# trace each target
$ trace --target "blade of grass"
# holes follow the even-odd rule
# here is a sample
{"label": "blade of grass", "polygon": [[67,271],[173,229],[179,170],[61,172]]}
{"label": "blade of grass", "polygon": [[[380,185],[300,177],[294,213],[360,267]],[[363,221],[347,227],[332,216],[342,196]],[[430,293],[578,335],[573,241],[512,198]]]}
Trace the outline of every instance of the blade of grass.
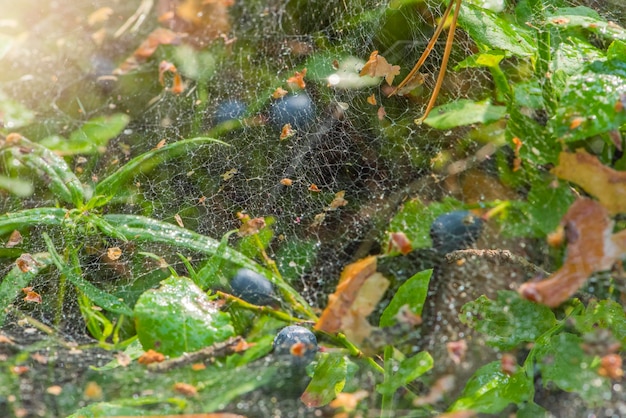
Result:
{"label": "blade of grass", "polygon": [[228,246],[221,248],[217,240],[168,223],[141,216],[122,214],[106,214],[103,218],[127,239],[155,243],[164,243],[175,247],[188,249],[206,254],[215,255],[219,254],[220,258],[226,262],[250,269],[264,275],[273,283],[290,296],[291,302],[295,305],[291,307],[312,319],[317,317],[301,296],[293,288],[283,281],[278,279],[272,274],[244,255]]}
{"label": "blade of grass", "polygon": [[40,271],[51,265],[53,262],[49,253],[39,253],[31,255],[32,262],[28,262],[28,268],[22,267],[15,265],[3,279],[0,285],[0,326],[3,325],[9,306],[21,292],[21,289],[27,287],[30,282],[38,275]]}
{"label": "blade of grass", "polygon": [[125,315],[132,316],[133,312],[131,308],[114,296],[101,290],[86,280],[82,278],[77,264],[76,255],[72,261],[73,266],[71,267],[66,264],[56,250],[50,237],[44,232],[43,237],[53,262],[60,272],[87,297],[95,304],[111,312]]}
{"label": "blade of grass", "polygon": [[172,158],[189,152],[192,148],[209,143],[214,143],[224,145],[228,144],[216,139],[205,137],[200,137],[178,141],[149,151],[136,157],[121,167],[114,173],[99,182],[96,186],[94,196],[89,202],[88,207],[95,207],[102,206],[114,197],[118,189],[132,178],[138,174],[147,172],[151,170],[156,166]]}
{"label": "blade of grass", "polygon": [[36,172],[39,177],[46,183],[48,187],[57,198],[67,203],[72,203],[76,208],[81,208],[85,199],[83,186],[80,181],[71,170],[64,159],[42,145],[32,142],[18,134],[10,134],[0,146],[0,150],[7,153],[27,167]]}
{"label": "blade of grass", "polygon": [[0,215],[0,235],[5,235],[17,229],[17,230],[31,227],[35,225],[41,225],[58,226],[64,223],[69,212],[68,210],[59,208],[35,208],[33,209],[27,209],[16,212],[8,213]]}

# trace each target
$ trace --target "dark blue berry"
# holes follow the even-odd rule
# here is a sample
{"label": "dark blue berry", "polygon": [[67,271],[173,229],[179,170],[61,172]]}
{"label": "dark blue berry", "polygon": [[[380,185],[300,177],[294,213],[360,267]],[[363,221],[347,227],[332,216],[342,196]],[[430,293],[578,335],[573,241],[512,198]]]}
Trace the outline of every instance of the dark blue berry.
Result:
{"label": "dark blue berry", "polygon": [[445,254],[454,251],[468,248],[478,239],[482,231],[483,225],[483,220],[470,212],[465,210],[457,210],[441,215],[434,220],[431,226],[430,235],[433,243],[433,247],[438,253]]}
{"label": "dark blue berry", "polygon": [[301,366],[305,366],[313,360],[318,350],[317,340],[314,334],[308,329],[300,326],[292,325],[284,328],[278,333],[274,340],[273,345],[275,355],[280,358],[287,359],[293,364]]}
{"label": "dark blue berry", "polygon": [[306,128],[315,118],[315,106],[308,94],[304,93],[293,95],[287,95],[275,101],[270,108],[269,116],[271,124],[278,129],[282,129],[285,124],[290,124],[293,129],[302,130]]}
{"label": "dark blue berry", "polygon": [[215,112],[214,119],[214,123],[217,124],[232,120],[240,119],[245,116],[247,110],[247,106],[243,102],[236,100],[229,100],[220,103],[217,108]]}
{"label": "dark blue berry", "polygon": [[232,294],[240,298],[249,303],[257,305],[271,305],[277,301],[273,286],[269,280],[263,276],[249,269],[242,268],[238,271],[231,281]]}

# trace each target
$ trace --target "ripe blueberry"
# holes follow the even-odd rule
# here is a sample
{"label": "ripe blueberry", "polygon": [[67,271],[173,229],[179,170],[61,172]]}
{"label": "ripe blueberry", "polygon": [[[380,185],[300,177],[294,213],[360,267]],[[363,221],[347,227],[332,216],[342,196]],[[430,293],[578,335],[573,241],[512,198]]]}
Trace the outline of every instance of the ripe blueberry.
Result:
{"label": "ripe blueberry", "polygon": [[217,124],[225,122],[230,120],[234,120],[242,118],[246,114],[247,110],[247,106],[243,102],[236,100],[227,100],[219,104],[215,112],[214,117],[214,123]]}
{"label": "ripe blueberry", "polygon": [[232,294],[240,298],[249,303],[257,305],[270,305],[276,302],[277,299],[272,285],[267,278],[249,269],[241,268],[243,269],[238,270],[230,283],[232,290]]}
{"label": "ripe blueberry", "polygon": [[288,95],[281,98],[272,103],[269,113],[270,123],[278,129],[282,129],[283,125],[290,124],[293,129],[300,130],[305,129],[313,120],[315,116],[315,106],[308,94],[304,93],[293,95]]}
{"label": "ripe blueberry", "polygon": [[433,248],[439,253],[444,254],[469,247],[476,241],[482,232],[483,224],[483,220],[470,212],[465,210],[457,210],[441,215],[434,220],[431,226],[430,234],[433,244]]}
{"label": "ripe blueberry", "polygon": [[274,340],[273,345],[275,356],[282,358],[286,358],[294,364],[301,366],[305,366],[313,360],[318,350],[317,340],[314,334],[306,328],[300,326],[292,325],[284,328],[278,333]]}

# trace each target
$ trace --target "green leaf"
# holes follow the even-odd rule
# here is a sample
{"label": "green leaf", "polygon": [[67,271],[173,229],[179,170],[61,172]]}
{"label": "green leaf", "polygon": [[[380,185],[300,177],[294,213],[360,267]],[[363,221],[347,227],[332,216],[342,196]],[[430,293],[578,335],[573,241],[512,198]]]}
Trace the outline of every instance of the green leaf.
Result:
{"label": "green leaf", "polygon": [[11,212],[0,215],[0,235],[5,235],[15,230],[23,230],[36,225],[59,226],[68,221],[67,216],[69,212],[65,209],[57,208],[37,208],[33,209],[27,209],[16,212]]}
{"label": "green leaf", "polygon": [[311,314],[310,308],[300,294],[283,281],[276,279],[273,275],[239,252],[230,247],[226,247],[219,251],[219,243],[211,238],[171,224],[142,216],[119,214],[109,214],[102,216],[115,230],[129,240],[153,243],[163,243],[178,248],[184,248],[203,253],[215,255],[219,254],[223,261],[251,269],[263,275],[284,292],[288,293],[292,298],[298,302],[307,313]]}
{"label": "green leaf", "polygon": [[525,57],[533,56],[535,52],[535,48],[529,36],[520,28],[504,19],[499,17],[497,13],[476,6],[467,2],[463,2],[459,16],[459,25],[466,30],[474,41],[482,50],[491,49],[507,51],[516,56]]}
{"label": "green leaf", "polygon": [[461,99],[456,101],[440,106],[434,108],[428,117],[424,122],[432,127],[443,130],[478,123],[482,123],[486,124],[497,121],[503,118],[506,113],[506,107],[502,106],[493,105],[488,101],[476,102],[464,99]]}
{"label": "green leaf", "polygon": [[400,287],[382,314],[380,321],[380,327],[385,327],[395,325],[396,321],[395,317],[399,311],[403,306],[407,306],[415,315],[421,315],[424,304],[428,291],[429,282],[433,271],[429,269],[417,273],[410,278],[404,283]]}
{"label": "green leaf", "polygon": [[228,241],[231,235],[237,232],[237,229],[226,233],[222,238],[214,254],[196,274],[198,278],[198,285],[203,289],[212,289],[218,286],[227,286],[228,282],[224,280],[220,280],[219,272],[224,259],[224,255],[228,248]]}
{"label": "green leaf", "polygon": [[134,310],[137,334],[144,350],[153,349],[169,356],[179,356],[185,352],[196,351],[200,349],[225,340],[234,335],[234,330],[230,322],[230,314],[220,311],[217,304],[209,300],[208,296],[188,278],[172,276],[162,282],[160,288],[146,291],[139,299],[136,304]]}
{"label": "green leaf", "polygon": [[523,368],[519,368],[517,372],[511,375],[504,373],[500,361],[495,361],[480,368],[468,381],[460,398],[456,400],[449,410],[453,411],[470,410],[482,413],[491,414],[498,414],[511,403],[519,404],[533,398],[534,392],[534,384],[531,378],[527,376]]}
{"label": "green leaf", "polygon": [[560,333],[537,343],[536,354],[537,365],[540,371],[544,385],[552,382],[562,389],[568,392],[575,392],[591,406],[598,406],[606,402],[605,395],[611,391],[611,383],[609,379],[600,376],[597,372],[598,364],[594,364],[593,357],[585,354],[582,347],[583,340],[579,336],[569,333]]}
{"label": "green leaf", "polygon": [[134,158],[119,169],[114,173],[104,179],[97,184],[94,195],[94,205],[101,206],[105,204],[116,195],[118,189],[135,176],[139,174],[148,172],[160,164],[168,160],[183,154],[188,153],[195,148],[208,143],[215,143],[225,145],[229,145],[217,139],[202,137],[178,141],[149,151]]}
{"label": "green leaf", "polygon": [[15,134],[8,140],[3,141],[0,147],[0,152],[6,153],[36,173],[46,184],[55,197],[64,202],[73,204],[76,207],[81,207],[84,201],[84,190],[80,181],[70,169],[64,159],[45,147],[37,143],[34,143],[19,135]]}
{"label": "green leaf", "polygon": [[114,138],[120,134],[130,121],[130,117],[122,112],[108,116],[102,116],[94,118],[87,122],[79,129],[71,133],[69,139],[54,135],[46,138],[40,141],[41,144],[63,155],[88,154],[92,154],[102,152],[110,139]]}
{"label": "green leaf", "polygon": [[464,305],[461,310],[460,318],[462,322],[484,334],[486,338],[487,344],[497,347],[502,350],[510,350],[522,343],[535,341],[535,339],[556,325],[557,321],[552,311],[547,307],[522,299],[515,291],[499,291],[496,302],[483,295],[476,300]]}
{"label": "green leaf", "polygon": [[425,352],[421,352],[413,356],[405,359],[399,364],[395,373],[394,373],[382,384],[377,385],[376,390],[383,395],[393,395],[399,388],[408,384],[433,368],[433,359],[429,353]]}
{"label": "green leaf", "polygon": [[622,344],[622,346],[626,344],[626,316],[622,305],[615,301],[606,299],[601,301],[593,300],[591,301],[585,310],[581,315],[574,317],[576,324],[576,328],[583,333],[594,333],[601,329],[606,329],[610,330],[614,338]]}
{"label": "green leaf", "polygon": [[[50,266],[53,262],[52,257],[47,253],[27,254],[22,254],[19,259],[21,267],[16,264],[3,279],[0,285],[0,326],[3,326],[7,313],[7,308],[30,282],[38,275],[40,271]],[[28,270],[24,271],[25,267]]]}
{"label": "green leaf", "polygon": [[561,138],[568,142],[580,140],[619,129],[626,121],[626,62],[617,59],[612,61],[602,62],[596,62],[590,65],[587,72],[570,77],[562,96],[555,117],[551,122],[550,126],[556,137]]}
{"label": "green leaf", "polygon": [[581,6],[572,8],[561,8],[546,16],[546,24],[562,29],[581,28],[592,32],[602,37],[610,39],[626,40],[626,29],[614,23],[610,23],[600,17],[596,11],[586,7]]}
{"label": "green leaf", "polygon": [[341,355],[330,354],[324,356],[315,369],[313,378],[300,398],[307,407],[320,407],[326,405],[336,397],[342,390],[346,383],[347,364],[345,358]]}

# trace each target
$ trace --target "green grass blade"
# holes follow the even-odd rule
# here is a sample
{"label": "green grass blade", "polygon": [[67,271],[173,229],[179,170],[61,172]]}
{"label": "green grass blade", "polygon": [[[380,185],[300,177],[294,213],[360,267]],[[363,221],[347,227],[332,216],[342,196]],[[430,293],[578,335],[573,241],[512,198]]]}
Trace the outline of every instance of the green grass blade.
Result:
{"label": "green grass blade", "polygon": [[94,206],[102,206],[115,196],[118,189],[132,178],[138,174],[148,172],[156,166],[174,157],[187,153],[191,149],[207,143],[215,143],[223,145],[229,144],[216,139],[205,137],[199,137],[178,141],[149,151],[136,157],[121,167],[114,173],[104,179],[96,185],[94,196]]}
{"label": "green grass blade", "polygon": [[109,214],[102,217],[129,240],[157,243],[162,243],[220,257],[224,261],[259,272],[265,276],[283,291],[289,294],[294,301],[298,304],[295,308],[310,318],[314,319],[315,315],[302,296],[284,281],[276,279],[273,275],[251,259],[230,247],[220,247],[220,242],[214,239],[168,223],[141,216],[120,214]]}
{"label": "green grass blade", "polygon": [[66,221],[66,217],[69,212],[68,210],[59,208],[35,208],[33,209],[27,209],[16,212],[8,213],[0,216],[0,236],[7,234],[17,229],[18,230],[31,227],[35,225],[44,225],[57,226],[62,224]]}
{"label": "green grass blade", "polygon": [[84,190],[80,181],[71,170],[64,159],[42,145],[32,142],[24,137],[16,134],[11,134],[0,146],[0,151],[9,153],[14,158],[33,171],[44,181],[52,192],[59,200],[72,204],[76,207],[81,207],[84,202]]}
{"label": "green grass blade", "polygon": [[48,235],[44,233],[43,238],[46,244],[54,264],[65,276],[70,282],[74,285],[87,297],[95,304],[108,311],[115,313],[129,316],[133,316],[133,312],[130,307],[116,297],[98,288],[83,278],[77,268],[72,268],[65,263],[57,252],[52,241]]}
{"label": "green grass blade", "polygon": [[0,285],[0,327],[4,324],[7,312],[7,308],[15,299],[20,293],[22,288],[27,287],[40,271],[52,264],[52,259],[49,253],[38,253],[32,255],[26,254],[22,254],[18,260],[21,260],[20,266],[15,265],[3,279]]}

